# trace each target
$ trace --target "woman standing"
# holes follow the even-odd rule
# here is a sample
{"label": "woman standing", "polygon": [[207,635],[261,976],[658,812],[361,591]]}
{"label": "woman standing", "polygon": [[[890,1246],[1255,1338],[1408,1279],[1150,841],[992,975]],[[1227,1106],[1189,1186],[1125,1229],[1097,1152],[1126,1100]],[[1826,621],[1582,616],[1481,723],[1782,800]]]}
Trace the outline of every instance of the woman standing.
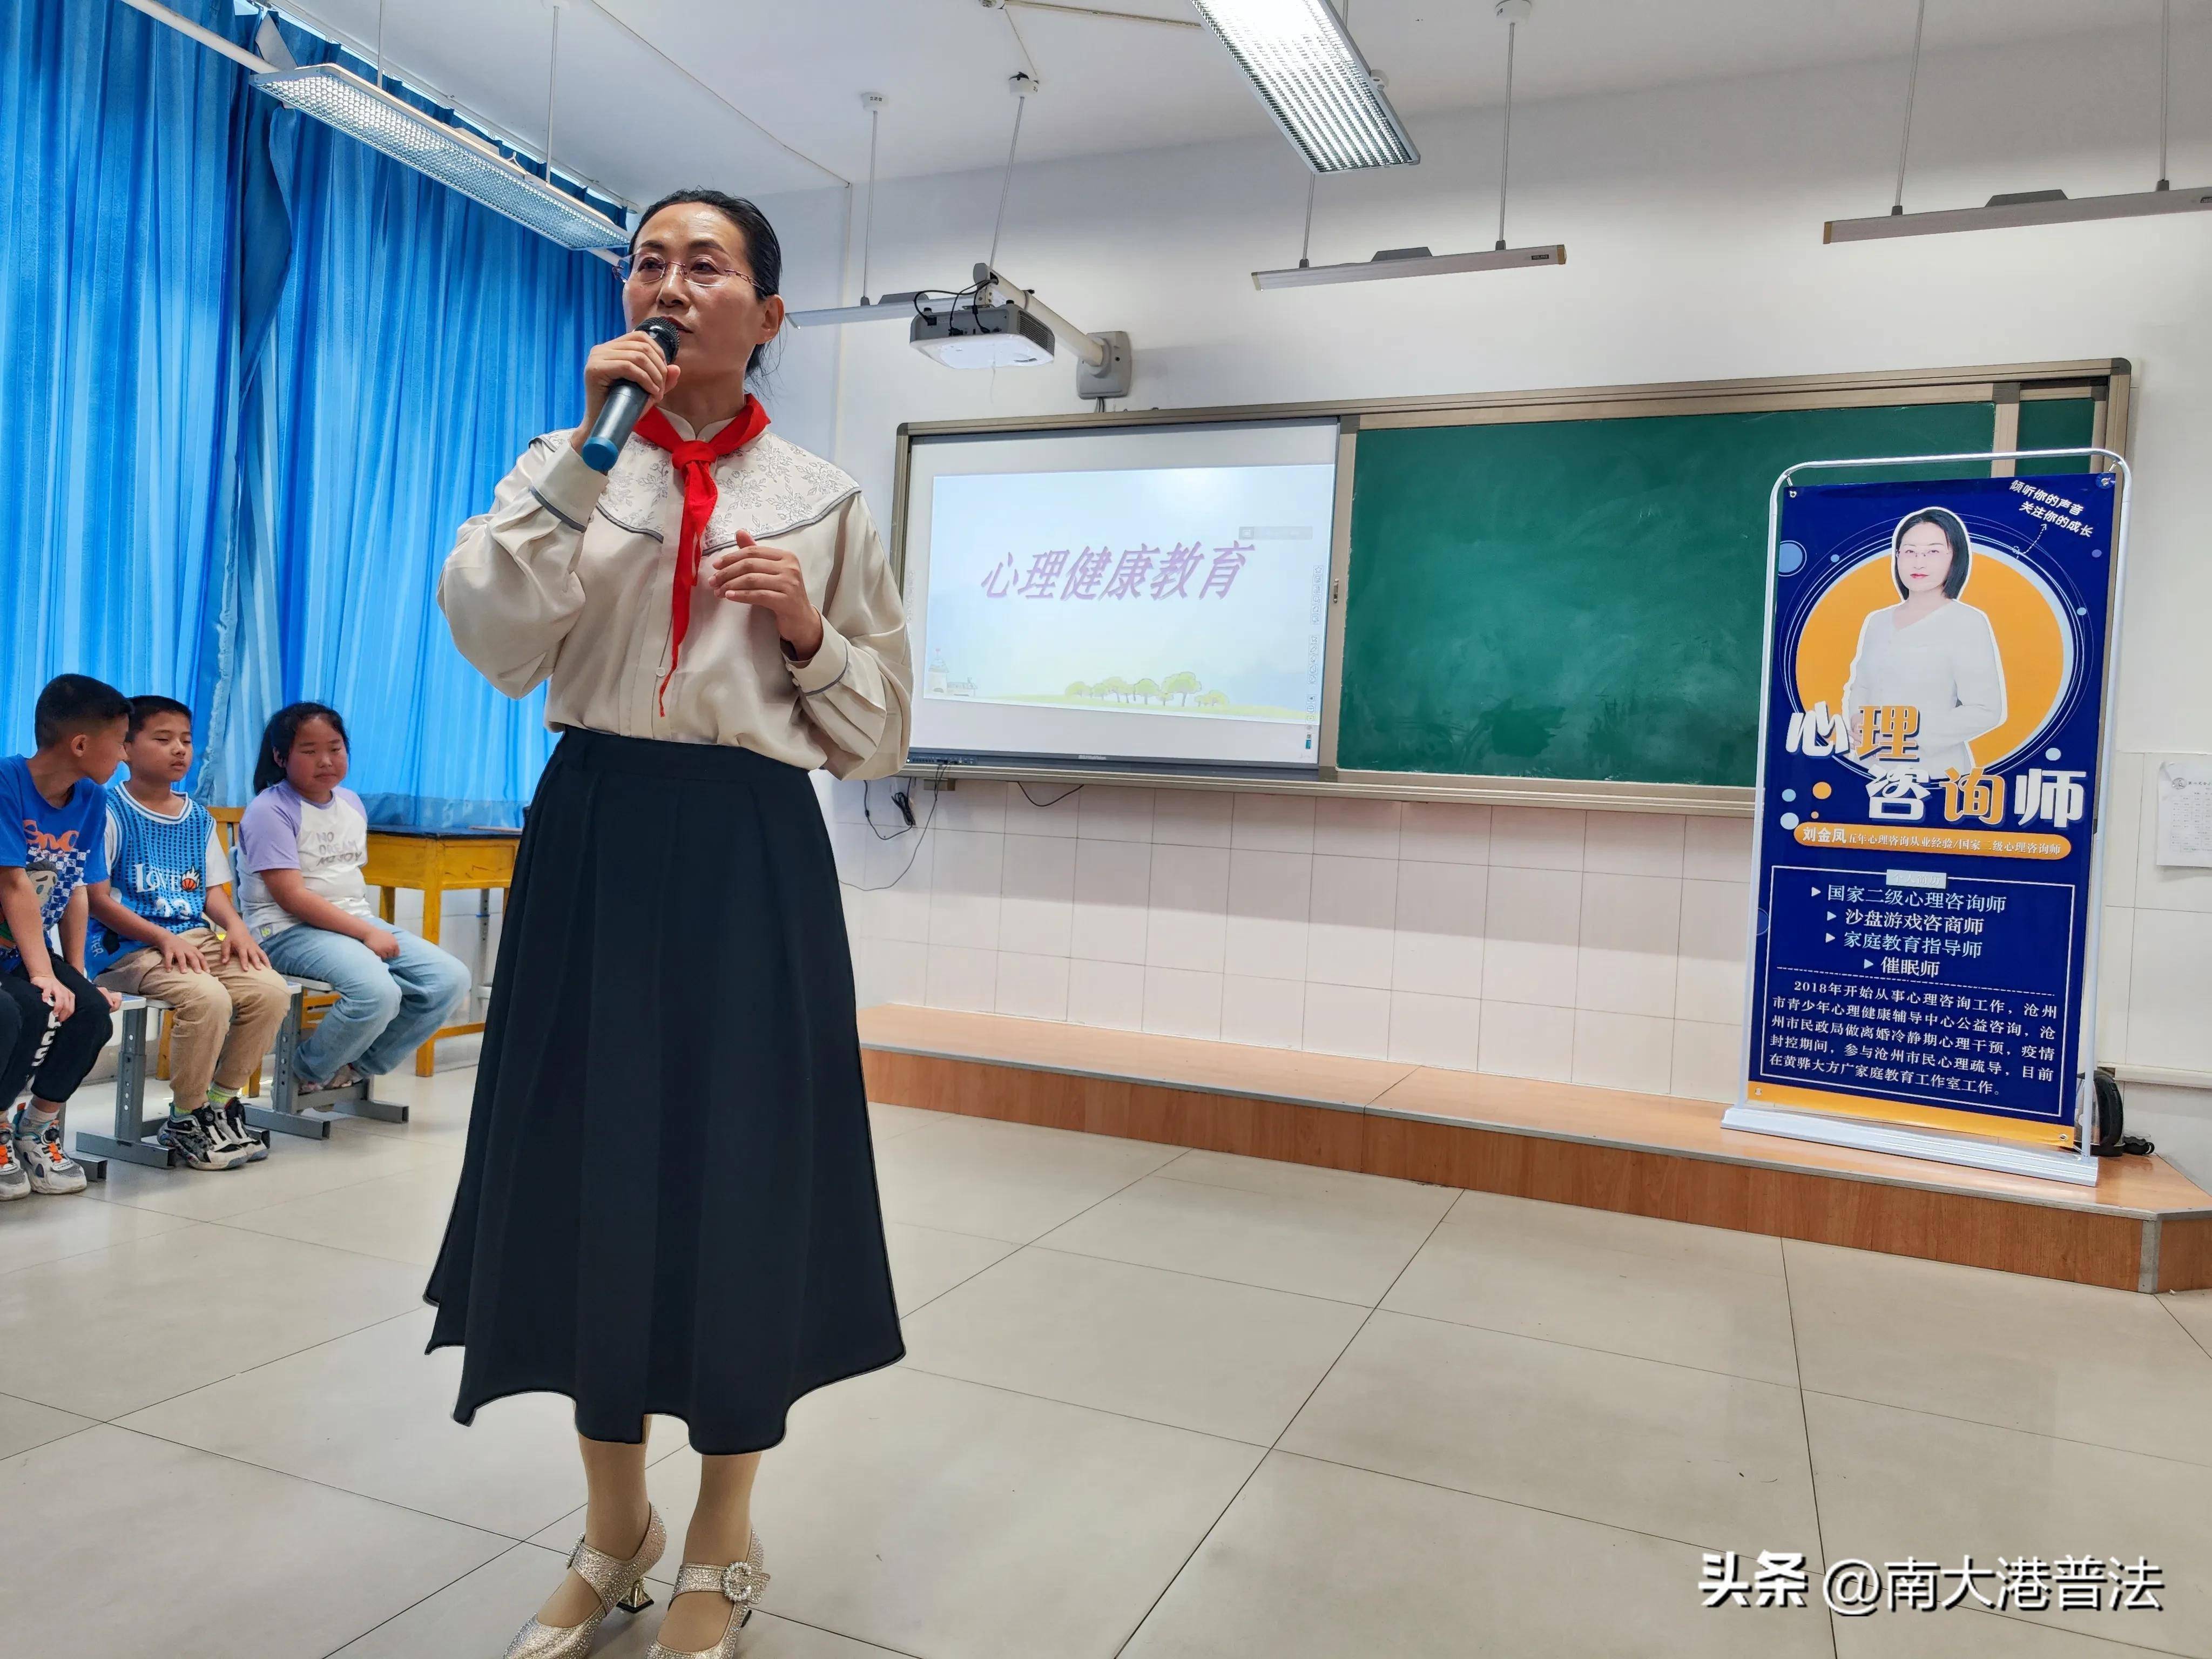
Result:
{"label": "woman standing", "polygon": [[[745,379],[784,319],[778,239],[754,205],[711,191],[684,191],[646,211],[625,265],[626,334],[591,351],[580,427],[536,439],[498,489],[491,511],[462,526],[439,593],[459,648],[510,696],[549,681],[547,721],[563,733],[533,799],[508,904],[459,1188],[428,1297],[440,1309],[430,1346],[465,1346],[457,1419],[507,1394],[554,1390],[574,1400],[590,1504],[570,1572],[508,1650],[536,1659],[584,1654],[610,1608],[649,1606],[641,1582],[665,1543],[645,1492],[646,1418],[679,1417],[703,1461],[701,1490],[654,1659],[729,1652],[766,1579],[749,1504],[760,1450],[781,1440],[790,1402],[821,1385],[896,1362],[903,1353],[883,1238],[860,1060],[852,975],[831,848],[807,772],[883,777],[904,757],[911,678],[901,604],[876,528],[852,478],[774,434]],[[655,403],[605,477],[577,453],[613,383],[639,385]],[[682,341],[674,363],[635,325],[665,317]]]}

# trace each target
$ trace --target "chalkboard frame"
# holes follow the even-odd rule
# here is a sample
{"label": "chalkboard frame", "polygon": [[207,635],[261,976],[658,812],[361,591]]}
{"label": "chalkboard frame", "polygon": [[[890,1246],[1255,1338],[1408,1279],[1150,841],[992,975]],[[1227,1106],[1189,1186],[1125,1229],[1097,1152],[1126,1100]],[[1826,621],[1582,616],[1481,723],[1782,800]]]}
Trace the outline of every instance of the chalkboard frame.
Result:
{"label": "chalkboard frame", "polygon": [[[1680,415],[1961,402],[1995,404],[1991,450],[2015,448],[2022,401],[2091,398],[2094,445],[2129,455],[2135,370],[2128,359],[2116,357],[1905,370],[1319,402],[1080,412],[1062,416],[903,422],[896,428],[890,554],[895,574],[903,587],[911,447],[915,440],[1236,422],[1338,418],[1340,477],[1353,478],[1360,431],[1396,428],[1669,416]],[[1754,790],[1727,786],[1352,770],[1336,765],[1346,581],[1351,565],[1351,489],[1340,487],[1334,532],[1318,775],[1301,777],[1073,763],[1055,758],[933,764],[924,769],[957,777],[1057,784],[1098,783],[1403,800],[1441,800],[1603,810],[1656,811],[1699,816],[1749,816]]]}

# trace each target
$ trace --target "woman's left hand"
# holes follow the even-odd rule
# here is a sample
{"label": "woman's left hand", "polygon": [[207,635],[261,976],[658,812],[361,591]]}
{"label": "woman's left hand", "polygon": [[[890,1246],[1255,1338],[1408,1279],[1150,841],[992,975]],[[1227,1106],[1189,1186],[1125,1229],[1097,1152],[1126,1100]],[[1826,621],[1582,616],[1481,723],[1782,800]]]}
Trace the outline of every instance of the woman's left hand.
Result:
{"label": "woman's left hand", "polygon": [[750,535],[740,531],[736,550],[718,555],[712,562],[708,581],[720,598],[731,601],[763,606],[775,615],[779,633],[794,659],[802,663],[811,659],[823,637],[822,617],[808,595],[798,558],[787,550],[757,544]]}

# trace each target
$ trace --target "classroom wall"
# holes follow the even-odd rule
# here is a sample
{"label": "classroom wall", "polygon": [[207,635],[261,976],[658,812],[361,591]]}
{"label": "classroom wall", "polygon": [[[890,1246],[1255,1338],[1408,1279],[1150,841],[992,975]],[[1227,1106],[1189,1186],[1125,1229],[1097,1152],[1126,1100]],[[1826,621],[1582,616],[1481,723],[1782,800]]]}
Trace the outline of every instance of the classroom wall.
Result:
{"label": "classroom wall", "polygon": [[[2123,627],[2102,1016],[2107,1055],[2212,1084],[2212,875],[2158,871],[2140,810],[2161,756],[2212,751],[2212,655],[2196,642],[2212,605],[2201,459],[2212,447],[2212,218],[2198,216],[1824,248],[1820,222],[1887,205],[1902,100],[1901,61],[1528,106],[1516,112],[1510,240],[1566,242],[1565,269],[1259,295],[1248,271],[1297,260],[1305,178],[1279,139],[1127,153],[1018,170],[999,263],[1085,326],[1127,329],[1137,348],[1136,406],[1187,406],[2126,356],[2141,371],[2132,457],[2142,475]],[[1448,829],[1421,806],[1347,821],[1321,807],[1307,850],[1241,844],[1181,794],[1164,810],[1097,787],[1066,804],[1077,831],[1000,826],[992,790],[963,786],[892,895],[848,893],[866,995],[1125,1022],[1354,1052],[1455,1054],[1456,1063],[1712,1095],[1735,1048],[1715,920],[1735,898],[1696,885],[1741,880],[1742,831],[1666,818],[1468,812]],[[2144,188],[2155,175],[2156,35],[2149,30],[1928,59],[1906,187],[1908,207],[1945,206],[2054,184],[2077,194]],[[962,375],[924,360],[890,324],[798,337],[775,391],[783,429],[833,447],[888,523],[895,427],[902,421],[1073,411],[1073,366]],[[1491,242],[1498,122],[1493,112],[1414,120],[1424,164],[1395,175],[1321,182],[1313,234],[1316,264],[1420,241],[1444,252]],[[872,289],[957,285],[988,240],[999,179],[995,172],[887,182],[877,208]],[[1240,853],[1311,860],[1303,956],[1265,993],[1172,943],[1231,927]],[[1061,861],[1017,837],[1091,842],[1085,812],[1099,823],[1175,827],[1129,836],[1150,855],[1099,854],[1066,871],[1103,884],[1036,902],[1074,906],[1059,956],[1006,923],[1036,897],[1004,884],[1060,879]],[[2212,176],[2212,28],[2176,33],[2172,177],[2184,185]],[[787,224],[793,304],[830,303],[843,247],[844,191],[766,204]],[[1413,879],[1439,882],[1434,910],[1482,950],[1407,945],[1425,988],[1398,985],[1400,892]],[[2212,1167],[2212,1114],[2190,1093],[2142,1088],[2130,1097]],[[864,845],[842,823],[848,880],[888,882],[912,842]],[[1084,953],[1091,904],[1127,915],[1118,957]],[[1190,1012],[1147,1014],[1167,974],[1194,975]],[[1312,929],[1340,929],[1369,981],[1346,981]],[[1527,947],[1552,964],[1550,985],[1493,967]],[[1583,983],[1592,970],[1643,988],[1629,999]],[[1585,931],[1633,913],[1626,944]],[[1051,64],[1030,121],[1051,120]]]}

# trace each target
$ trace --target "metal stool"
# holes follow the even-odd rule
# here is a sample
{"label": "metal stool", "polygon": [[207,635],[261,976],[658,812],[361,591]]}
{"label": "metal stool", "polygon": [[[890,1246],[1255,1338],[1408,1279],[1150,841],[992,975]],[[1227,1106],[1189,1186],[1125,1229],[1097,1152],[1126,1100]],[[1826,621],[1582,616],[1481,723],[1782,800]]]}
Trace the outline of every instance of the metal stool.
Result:
{"label": "metal stool", "polygon": [[246,1120],[256,1128],[317,1139],[329,1139],[330,1121],[301,1116],[301,1112],[315,1109],[402,1125],[410,1120],[406,1104],[375,1099],[371,1094],[372,1081],[365,1077],[341,1088],[304,1091],[300,1088],[295,1060],[301,1038],[306,995],[331,994],[335,988],[325,981],[285,976],[289,999],[286,1016],[276,1039],[268,1107],[246,1106]]}

